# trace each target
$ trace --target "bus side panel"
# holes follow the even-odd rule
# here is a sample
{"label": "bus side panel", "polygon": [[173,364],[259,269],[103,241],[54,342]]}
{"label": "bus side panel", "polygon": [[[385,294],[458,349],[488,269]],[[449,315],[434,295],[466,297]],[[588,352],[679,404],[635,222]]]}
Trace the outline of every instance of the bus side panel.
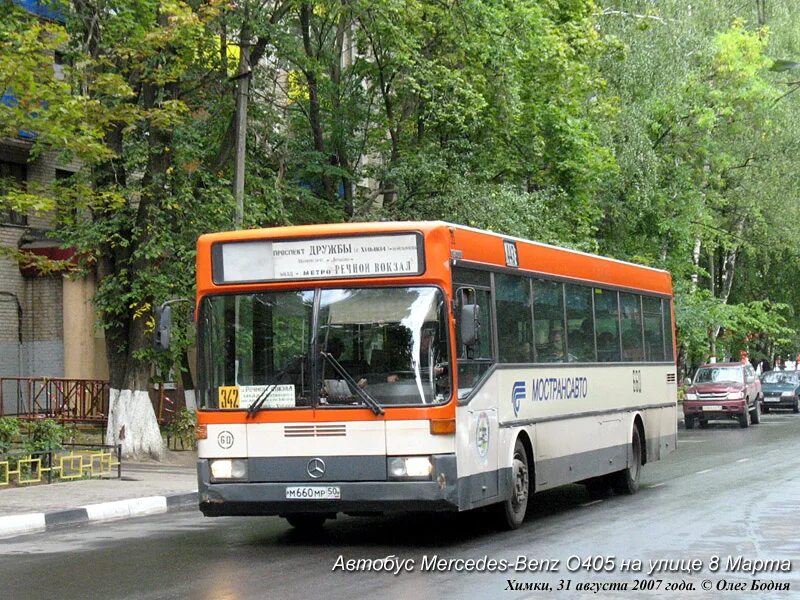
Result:
{"label": "bus side panel", "polygon": [[[550,488],[602,475],[626,468],[629,460],[628,453],[635,417],[639,415],[644,425],[647,460],[657,460],[674,449],[677,436],[676,387],[674,381],[674,366],[666,364],[640,364],[586,365],[563,363],[526,368],[506,367],[498,369],[487,384],[496,388],[501,428],[517,432],[520,426],[532,431],[536,490]],[[509,435],[509,446],[517,437]]]}
{"label": "bus side panel", "polygon": [[499,434],[495,379],[484,385],[467,406],[459,406],[456,410],[456,450],[459,487],[459,510],[466,510],[501,500],[498,496],[499,491],[500,469],[511,466],[498,463],[499,458],[504,457],[507,451]]}
{"label": "bus side panel", "polygon": [[645,428],[646,444],[646,461],[652,461],[660,460],[677,448],[677,424],[678,418],[677,405],[669,407],[641,411]]}

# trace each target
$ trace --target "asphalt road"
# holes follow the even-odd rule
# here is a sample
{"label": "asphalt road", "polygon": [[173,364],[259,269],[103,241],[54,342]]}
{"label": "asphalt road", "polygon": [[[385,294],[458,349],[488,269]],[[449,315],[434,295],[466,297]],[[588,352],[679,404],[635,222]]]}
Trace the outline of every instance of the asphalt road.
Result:
{"label": "asphalt road", "polygon": [[[301,535],[280,518],[205,518],[191,511],[96,525],[0,541],[0,597],[9,599],[178,598],[233,600],[257,598],[298,599],[425,598],[446,594],[448,598],[737,598],[800,598],[800,415],[773,413],[763,416],[763,424],[742,431],[736,424],[717,424],[707,430],[680,431],[678,449],[668,459],[644,466],[642,488],[636,496],[594,499],[580,486],[570,486],[535,496],[535,508],[521,529],[513,532],[495,531],[485,513],[367,518],[341,517],[316,535]],[[405,569],[397,575],[377,570],[350,570],[353,564],[385,566],[374,561],[394,554]],[[767,589],[752,591],[753,580],[763,581]],[[714,556],[720,557],[719,569],[712,571]],[[618,588],[595,592],[594,585]],[[535,591],[536,586],[550,586],[550,591]],[[475,565],[458,559],[476,559]]]}

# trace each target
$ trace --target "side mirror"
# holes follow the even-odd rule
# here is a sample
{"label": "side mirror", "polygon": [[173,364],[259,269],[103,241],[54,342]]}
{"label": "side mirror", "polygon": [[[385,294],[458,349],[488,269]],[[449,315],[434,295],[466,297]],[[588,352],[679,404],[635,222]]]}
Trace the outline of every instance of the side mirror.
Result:
{"label": "side mirror", "polygon": [[158,350],[167,350],[170,344],[171,328],[171,306],[167,305],[163,305],[156,308],[155,313],[156,324],[154,334],[154,347]]}
{"label": "side mirror", "polygon": [[474,346],[477,342],[479,337],[480,319],[480,306],[476,304],[466,304],[461,306],[460,317],[460,333],[462,343],[468,347]]}

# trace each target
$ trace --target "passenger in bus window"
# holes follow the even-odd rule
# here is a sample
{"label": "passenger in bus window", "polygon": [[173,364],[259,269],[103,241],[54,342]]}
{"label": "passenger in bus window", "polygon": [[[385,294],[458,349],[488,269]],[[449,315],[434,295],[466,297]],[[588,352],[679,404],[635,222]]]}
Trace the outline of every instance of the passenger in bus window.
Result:
{"label": "passenger in bus window", "polygon": [[[324,377],[324,384],[320,394],[323,398],[335,398],[342,399],[351,398],[353,394],[345,380],[340,378],[339,374],[334,372],[336,376],[332,378]],[[328,340],[325,351],[338,361],[344,352],[345,346],[344,342],[338,337],[333,337]],[[353,373],[349,373],[353,379],[357,381],[357,385],[363,389],[367,384],[366,378],[360,377],[358,380]],[[333,366],[327,365],[332,370]]]}
{"label": "passenger in bus window", "polygon": [[591,319],[584,319],[578,328],[570,329],[568,338],[570,362],[577,361],[586,362],[590,362],[595,360],[594,338],[593,323]]}
{"label": "passenger in bus window", "polygon": [[[440,358],[437,345],[434,340],[434,333],[428,329],[423,329],[421,333],[419,357],[417,363],[419,369],[426,369],[433,364],[434,374],[437,379],[446,373],[446,366],[440,362]],[[396,373],[390,373],[385,380],[389,383],[395,383],[400,379],[400,375]]]}
{"label": "passenger in bus window", "polygon": [[563,362],[566,358],[563,333],[560,329],[552,329],[550,333],[549,341],[545,349],[540,354],[542,362]]}
{"label": "passenger in bus window", "polygon": [[602,362],[611,362],[619,360],[619,350],[617,344],[616,338],[612,332],[604,331],[598,334],[597,342],[598,352],[598,360]]}

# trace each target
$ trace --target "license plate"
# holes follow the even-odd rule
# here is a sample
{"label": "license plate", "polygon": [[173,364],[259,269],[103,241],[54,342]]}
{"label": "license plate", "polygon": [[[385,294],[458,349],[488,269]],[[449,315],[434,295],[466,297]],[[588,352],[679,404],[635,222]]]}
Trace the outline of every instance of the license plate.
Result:
{"label": "license plate", "polygon": [[702,411],[719,411],[723,409],[724,408],[720,405],[706,405],[702,406]]}
{"label": "license plate", "polygon": [[286,488],[285,499],[309,500],[316,500],[341,499],[341,491],[339,486],[291,486]]}

